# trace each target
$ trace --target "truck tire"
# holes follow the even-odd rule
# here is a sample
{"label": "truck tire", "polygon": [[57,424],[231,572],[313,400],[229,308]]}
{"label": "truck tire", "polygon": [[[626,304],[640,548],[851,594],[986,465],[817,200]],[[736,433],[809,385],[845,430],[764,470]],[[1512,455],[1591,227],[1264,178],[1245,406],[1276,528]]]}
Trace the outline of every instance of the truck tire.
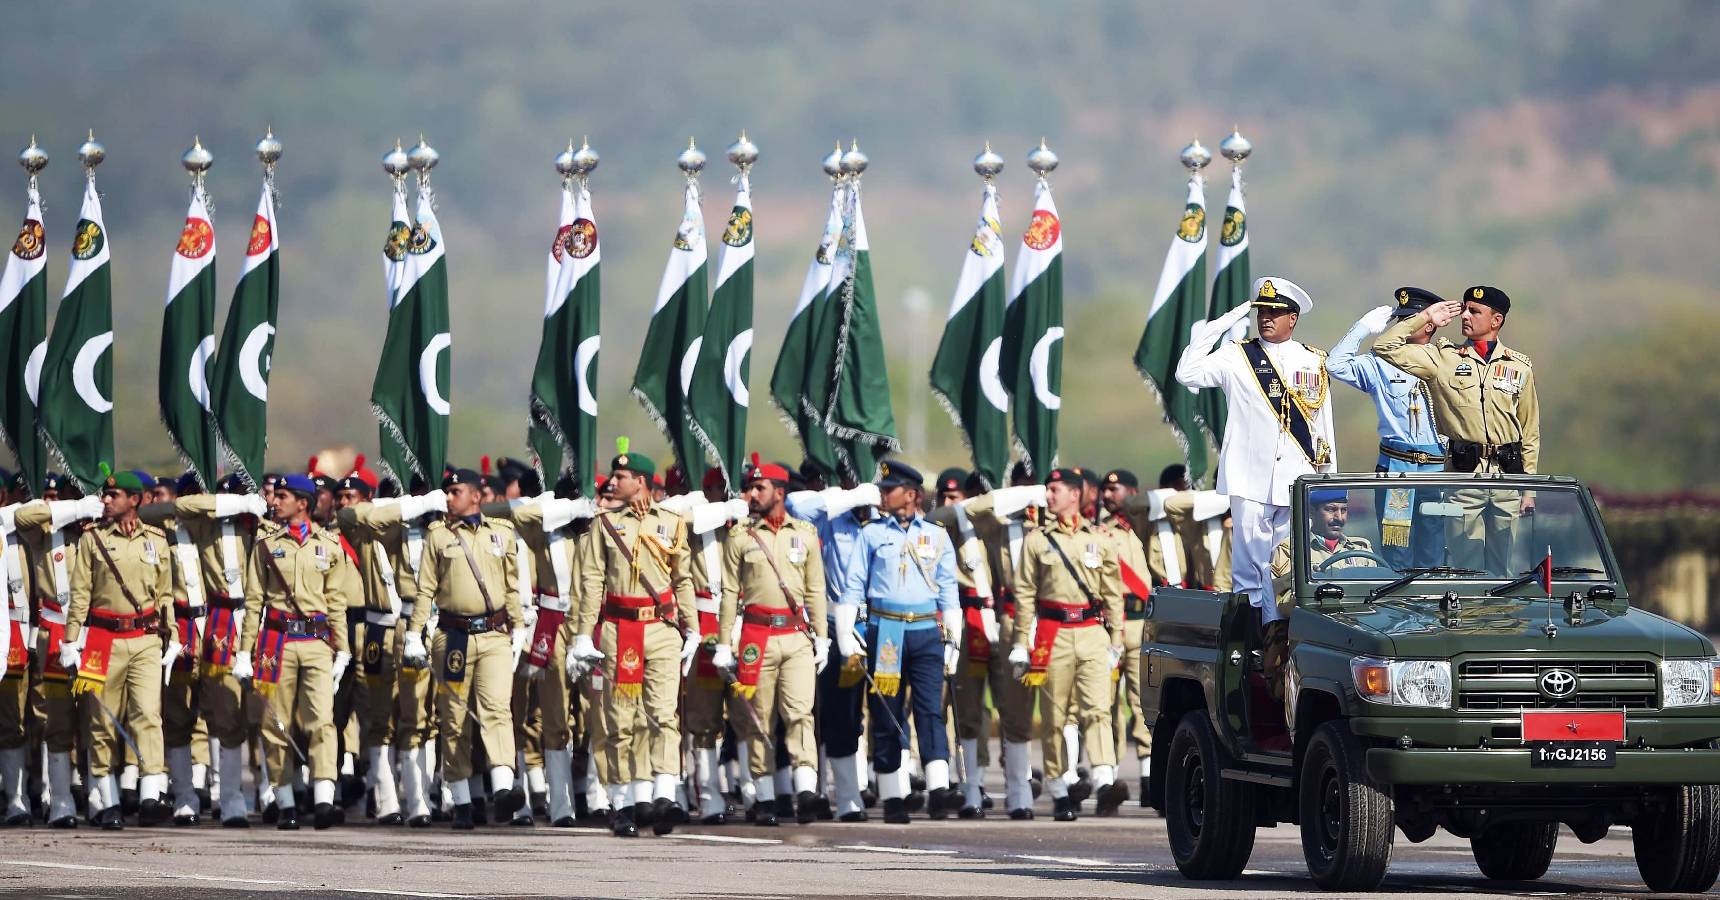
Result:
{"label": "truck tire", "polygon": [[1650,891],[1673,893],[1702,893],[1711,889],[1720,873],[1720,785],[1687,785],[1672,789],[1671,802],[1657,815],[1646,815],[1632,826],[1636,862],[1640,874]]}
{"label": "truck tire", "polygon": [[1390,860],[1394,830],[1394,804],[1391,794],[1371,779],[1365,768],[1365,747],[1342,720],[1320,724],[1305,752],[1298,782],[1299,817],[1304,855],[1313,881],[1322,888],[1335,891],[1372,890],[1382,882]]}
{"label": "truck tire", "polygon": [[1555,852],[1559,836],[1559,822],[1512,822],[1490,827],[1470,840],[1473,856],[1483,875],[1488,879],[1506,881],[1530,881],[1542,877],[1548,869]]}
{"label": "truck tire", "polygon": [[1178,724],[1170,745],[1164,795],[1168,837],[1177,867],[1185,877],[1198,880],[1230,880],[1240,876],[1251,854],[1255,837],[1254,792],[1251,784],[1221,778],[1222,758],[1205,712],[1197,709],[1186,714]]}

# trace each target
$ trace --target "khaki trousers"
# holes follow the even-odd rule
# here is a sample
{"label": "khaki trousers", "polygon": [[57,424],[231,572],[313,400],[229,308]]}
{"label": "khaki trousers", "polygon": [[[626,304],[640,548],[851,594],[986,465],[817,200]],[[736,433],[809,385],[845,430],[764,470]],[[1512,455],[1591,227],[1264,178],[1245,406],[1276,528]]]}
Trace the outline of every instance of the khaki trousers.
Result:
{"label": "khaki trousers", "polygon": [[649,780],[656,774],[681,775],[680,727],[678,713],[681,636],[676,629],[658,620],[644,625],[644,677],[640,692],[618,690],[615,680],[617,650],[615,625],[605,622],[601,628],[599,646],[605,657],[602,663],[605,673],[604,714],[611,768],[620,780],[605,782],[611,784]]}
{"label": "khaki trousers", "polygon": [[392,746],[399,750],[431,745],[436,739],[435,718],[430,698],[433,679],[430,668],[411,668],[402,664],[401,657],[404,647],[405,622],[403,618],[394,630],[391,656],[395,675],[392,733]]}
{"label": "khaki trousers", "polygon": [[[30,709],[30,674],[27,672],[12,676],[7,676],[0,680],[0,749],[17,749],[25,746]],[[4,627],[4,622],[0,622],[0,627]]]}
{"label": "khaki trousers", "polygon": [[[698,664],[696,660],[694,672],[689,673],[686,688],[686,699],[684,709],[684,727],[689,733],[693,748],[715,748],[723,734],[725,721],[725,708],[731,695],[719,676],[715,685],[700,684],[696,671]],[[706,650],[700,649],[700,659],[706,658]],[[744,710],[737,710],[743,718],[746,714]]]}
{"label": "khaki trousers", "polygon": [[222,747],[242,747],[249,730],[243,708],[240,682],[229,674],[218,677],[205,676],[200,679],[199,706],[209,734],[221,742]]}
{"label": "khaki trousers", "polygon": [[512,650],[508,634],[496,630],[468,637],[464,681],[449,683],[441,680],[447,647],[447,634],[439,629],[433,639],[432,670],[437,681],[435,693],[436,717],[439,730],[444,783],[462,780],[471,777],[474,742],[480,740],[491,766],[514,766],[515,744],[510,706],[512,697]]}
{"label": "khaki trousers", "polygon": [[1142,661],[1140,653],[1145,619],[1124,621],[1124,654],[1122,660],[1120,677],[1115,683],[1115,698],[1112,708],[1112,721],[1116,736],[1116,757],[1122,758],[1128,744],[1134,743],[1136,757],[1147,757],[1151,751],[1151,734],[1141,702]]}
{"label": "khaki trousers", "polygon": [[[734,723],[738,733],[747,742],[749,769],[755,779],[769,777],[777,767],[771,732],[777,719],[783,723],[783,745],[793,766],[817,767],[818,761],[813,709],[816,681],[812,642],[804,633],[774,634],[766,642],[756,691],[750,700],[741,699],[751,706],[752,713],[742,710]],[[768,733],[759,733],[761,725]]]}
{"label": "khaki trousers", "polygon": [[[550,653],[549,663],[536,678],[516,677],[514,700],[514,714],[517,722],[522,722],[528,713],[536,722],[536,728],[522,726],[516,731],[532,733],[540,758],[542,751],[555,751],[566,749],[571,741],[572,725],[569,714],[570,699],[564,652]],[[527,750],[528,763],[532,763],[532,752]]]}
{"label": "khaki trousers", "polygon": [[1112,683],[1110,677],[1109,637],[1105,628],[1097,625],[1060,628],[1054,643],[1046,679],[1039,687],[1040,712],[1046,721],[1047,732],[1042,740],[1045,779],[1061,777],[1077,761],[1068,759],[1062,732],[1065,725],[1072,721],[1080,726],[1083,746],[1092,765],[1115,765],[1115,743],[1111,728]]}
{"label": "khaki trousers", "polygon": [[598,781],[605,785],[618,785],[623,783],[617,761],[611,751],[611,739],[605,715],[605,690],[593,687],[589,677],[580,680],[577,696],[580,704],[578,720],[585,739],[584,744],[593,763]]}
{"label": "khaki trousers", "polygon": [[304,735],[306,746],[300,747],[308,761],[311,780],[332,780],[338,777],[338,737],[334,716],[335,687],[332,677],[334,653],[326,641],[318,639],[287,640],[282,646],[281,674],[278,682],[268,689],[262,714],[261,732],[269,774],[276,785],[290,784],[300,760],[291,743],[294,732]]}
{"label": "khaki trousers", "polygon": [[1453,520],[1448,541],[1451,551],[1453,565],[1482,569],[1491,574],[1500,576],[1515,575],[1518,570],[1513,567],[1514,527],[1520,518],[1521,492],[1515,490],[1501,491],[1474,489],[1461,489],[1451,492],[1449,500],[1462,508],[1463,516]]}
{"label": "khaki trousers", "polygon": [[139,775],[165,774],[161,702],[161,641],[157,635],[145,634],[140,636],[114,640],[110,647],[106,678],[101,690],[80,698],[83,705],[83,719],[89,738],[90,773],[99,778],[122,769],[127,748],[113,719],[119,719],[135,744],[138,757]]}
{"label": "khaki trousers", "polygon": [[985,674],[976,677],[968,674],[969,655],[965,640],[951,691],[955,714],[956,736],[959,740],[980,740],[982,757],[986,752],[986,697],[988,690],[1001,740],[1005,742],[1028,742],[1033,736],[1032,708],[1035,692],[1013,677],[1012,668],[1008,661],[1009,643],[1001,638],[993,645]]}
{"label": "khaki trousers", "polygon": [[50,753],[69,752],[73,749],[80,711],[70,695],[70,682],[66,680],[47,681],[44,674],[50,666],[56,672],[60,671],[57,658],[51,658],[48,653],[48,628],[44,625],[38,632],[35,669],[33,674],[32,703],[43,729],[43,738]]}
{"label": "khaki trousers", "polygon": [[363,642],[368,636],[369,624],[360,626],[358,654],[352,665],[364,696],[362,707],[363,715],[361,741],[365,747],[394,745],[400,678],[398,626],[383,629],[381,644],[375,649],[377,656],[375,663],[380,663],[380,670],[375,676],[367,673],[371,661],[363,659],[361,655],[372,652]]}

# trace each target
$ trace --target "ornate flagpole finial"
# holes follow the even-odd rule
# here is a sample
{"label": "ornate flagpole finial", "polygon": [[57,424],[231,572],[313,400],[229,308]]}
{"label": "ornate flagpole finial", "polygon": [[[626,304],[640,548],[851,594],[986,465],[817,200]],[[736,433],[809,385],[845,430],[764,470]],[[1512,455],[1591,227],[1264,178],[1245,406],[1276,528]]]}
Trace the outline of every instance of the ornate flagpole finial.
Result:
{"label": "ornate flagpole finial", "polygon": [[382,165],[386,173],[398,184],[402,182],[411,167],[409,157],[402,147],[401,141],[397,138],[393,149],[387,152],[382,159]]}
{"label": "ornate flagpole finial", "polygon": [[842,151],[840,141],[838,140],[833,151],[825,156],[821,163],[822,170],[834,181],[840,179],[843,175],[841,167]]}
{"label": "ornate flagpole finial", "polygon": [[1234,125],[1232,133],[1222,140],[1219,146],[1220,153],[1235,166],[1238,166],[1252,154],[1252,143],[1242,135]]}
{"label": "ornate flagpole finial", "polygon": [[697,148],[695,140],[690,137],[687,148],[680,153],[677,158],[677,167],[690,179],[696,178],[705,166],[706,160],[705,154]]}
{"label": "ornate flagpole finial", "polygon": [[201,183],[204,175],[213,164],[213,154],[202,146],[198,136],[194,136],[194,145],[182,155],[181,161],[182,167],[192,175],[195,182]]}
{"label": "ornate flagpole finial", "polygon": [[737,141],[728,147],[725,154],[729,162],[737,167],[741,174],[746,175],[758,158],[758,146],[748,139],[743,128]]}
{"label": "ornate flagpole finial", "polygon": [[1039,179],[1044,180],[1059,164],[1059,158],[1048,146],[1043,136],[1038,146],[1029,152],[1027,156],[1027,165]]}
{"label": "ornate flagpole finial", "polygon": [[87,175],[93,177],[94,170],[105,160],[105,147],[95,140],[92,128],[88,134],[87,140],[79,147],[77,152],[81,164]]}
{"label": "ornate flagpole finial", "polygon": [[428,180],[430,172],[439,162],[439,154],[425,139],[421,132],[418,142],[408,151],[408,159],[410,168],[417,173],[421,183]]}
{"label": "ornate flagpole finial", "polygon": [[572,140],[570,139],[565,150],[556,155],[553,162],[554,167],[565,183],[576,177],[575,154],[575,148]]}
{"label": "ornate flagpole finial", "polygon": [[1005,167],[1005,160],[993,151],[989,141],[986,141],[982,152],[973,159],[973,168],[985,184],[991,184]]}
{"label": "ornate flagpole finial", "polygon": [[1199,141],[1197,137],[1193,142],[1183,148],[1179,157],[1182,164],[1192,176],[1198,177],[1200,173],[1211,161],[1211,153]]}
{"label": "ornate flagpole finial", "polygon": [[48,154],[37,144],[36,137],[32,135],[29,145],[19,154],[18,163],[26,172],[30,179],[34,181],[38,174],[48,165],[49,159]]}
{"label": "ornate flagpole finial", "polygon": [[840,169],[842,173],[854,177],[860,177],[869,165],[869,157],[858,148],[857,139],[851,139],[850,149],[842,154],[840,158]]}
{"label": "ornate flagpole finial", "polygon": [[264,137],[257,142],[255,152],[261,164],[267,169],[271,169],[276,164],[283,154],[283,144],[272,134],[272,127],[268,127]]}
{"label": "ornate flagpole finial", "polygon": [[574,176],[584,182],[597,167],[600,161],[600,156],[589,144],[588,138],[582,136],[580,148],[575,150],[572,157],[573,171]]}

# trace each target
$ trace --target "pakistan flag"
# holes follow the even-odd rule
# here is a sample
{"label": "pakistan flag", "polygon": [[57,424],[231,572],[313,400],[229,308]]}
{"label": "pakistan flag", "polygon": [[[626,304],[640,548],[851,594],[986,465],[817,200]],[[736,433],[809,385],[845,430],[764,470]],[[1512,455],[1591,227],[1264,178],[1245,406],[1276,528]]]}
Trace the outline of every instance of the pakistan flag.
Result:
{"label": "pakistan flag", "polygon": [[684,194],[684,209],[662,278],[634,377],[632,392],[665,436],[691,484],[700,484],[705,468],[705,453],[688,424],[687,395],[700,346],[707,305],[706,247],[698,184],[690,178]]}
{"label": "pakistan flag", "polygon": [[161,336],[158,393],[162,421],[175,448],[204,491],[211,490],[218,477],[220,455],[212,423],[209,366],[215,350],[214,324],[216,239],[201,181],[192,190],[191,200],[172,260]]}
{"label": "pakistan flag", "polygon": [[74,229],[69,275],[42,363],[37,425],[51,453],[87,494],[97,489],[104,479],[101,466],[113,466],[114,448],[112,409],[113,370],[111,352],[113,341],[110,253],[100,201],[92,170],[86,170],[86,185],[80,216]]}
{"label": "pakistan flag", "polygon": [[800,438],[803,454],[830,475],[835,472],[834,450],[822,428],[821,408],[804,401],[821,314],[827,304],[834,251],[842,231],[841,203],[845,188],[839,184],[834,189],[825,229],[810,262],[771,376],[770,394],[780,416],[791,432]]}
{"label": "pakistan flag", "polygon": [[1149,310],[1147,322],[1134,357],[1135,366],[1159,400],[1164,416],[1184,454],[1190,480],[1197,483],[1205,476],[1207,461],[1206,445],[1196,425],[1195,394],[1175,381],[1175,370],[1194,324],[1205,316],[1205,253],[1207,244],[1204,193],[1199,175],[1190,178],[1184,211],[1170,245]]}
{"label": "pakistan flag", "polygon": [[863,482],[871,479],[885,455],[901,448],[896,435],[868,242],[861,201],[859,180],[857,175],[849,181],[843,233],[833,265],[827,315],[833,319],[835,340],[829,349],[831,364],[824,430],[834,444],[839,470]]}
{"label": "pakistan flag", "polygon": [[[1207,321],[1214,321],[1236,308],[1251,301],[1250,291],[1252,278],[1241,166],[1233,166],[1231,187],[1221,231],[1216,260],[1217,271],[1206,317]],[[1221,446],[1228,410],[1222,389],[1209,388],[1199,391],[1196,403],[1196,417],[1215,448]],[[1240,340],[1247,332],[1247,323],[1239,323],[1225,340]]]}
{"label": "pakistan flag", "polygon": [[37,428],[37,397],[38,379],[46,347],[47,293],[45,235],[39,193],[32,178],[25,217],[0,278],[0,398],[0,434],[15,455],[30,497],[40,493],[47,466],[47,452]]}
{"label": "pakistan flag", "polygon": [[398,282],[390,293],[392,302],[384,345],[373,387],[372,408],[380,423],[382,463],[406,489],[415,474],[429,484],[438,483],[446,459],[450,405],[447,394],[451,376],[448,284],[443,236],[433,210],[433,197],[426,183],[420,183],[415,224],[408,228],[404,220],[404,197],[396,194],[396,218],[385,249],[388,261],[399,265],[386,270],[391,279],[398,272]]}
{"label": "pakistan flag", "polygon": [[729,493],[738,493],[746,449],[749,392],[750,352],[753,341],[753,217],[748,176],[743,172],[739,177],[735,201],[721,238],[716,285],[706,318],[688,394],[690,427],[709,459],[715,459]]}
{"label": "pakistan flag", "polygon": [[265,181],[246,247],[242,273],[234,292],[217,354],[213,395],[216,428],[230,464],[247,484],[255,487],[263,472],[267,440],[267,399],[279,301],[279,239],[272,185]]}
{"label": "pakistan flag", "polygon": [[1030,474],[1038,479],[1055,467],[1057,457],[1064,328],[1063,324],[1061,266],[1061,225],[1047,180],[1038,180],[1032,218],[1023,236],[1023,245],[1013,273],[1012,297],[1006,309],[1001,372],[1012,395],[1015,443]]}
{"label": "pakistan flag", "polygon": [[1004,250],[995,186],[985,185],[978,225],[963,255],[963,265],[930,375],[931,389],[962,431],[977,471],[991,487],[1002,486],[1009,459],[1008,395],[999,375],[1005,301]]}
{"label": "pakistan flag", "polygon": [[531,421],[529,442],[543,473],[550,482],[569,472],[585,496],[594,496],[597,406],[595,383],[600,342],[600,262],[599,241],[588,187],[582,182],[563,186],[560,221],[547,260],[545,309],[540,351],[532,381],[529,402]]}

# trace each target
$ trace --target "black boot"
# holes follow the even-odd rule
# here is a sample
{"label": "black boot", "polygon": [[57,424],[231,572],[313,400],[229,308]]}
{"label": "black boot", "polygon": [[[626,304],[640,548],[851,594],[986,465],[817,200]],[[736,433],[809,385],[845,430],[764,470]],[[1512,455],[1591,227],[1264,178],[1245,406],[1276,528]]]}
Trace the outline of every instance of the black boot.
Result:
{"label": "black boot", "polygon": [[779,824],[779,817],[777,813],[777,805],[773,802],[758,801],[752,809],[754,815],[753,824],[760,826],[774,827]]}
{"label": "black boot", "polygon": [[532,793],[530,796],[530,805],[533,816],[537,818],[543,818],[547,820],[549,816],[549,805],[548,798],[546,793]]}
{"label": "black boot", "polygon": [[280,808],[277,802],[271,802],[265,808],[261,814],[261,821],[265,824],[277,824],[280,811]]}
{"label": "black boot", "polygon": [[393,813],[375,818],[375,824],[382,826],[388,826],[393,827],[402,825],[404,821],[404,815],[398,811]]}
{"label": "black boot", "polygon": [[639,833],[635,820],[634,808],[630,806],[623,806],[613,813],[611,828],[613,834],[618,837],[638,837]]}
{"label": "black boot", "polygon": [[206,788],[198,788],[194,790],[198,800],[198,810],[201,815],[207,815],[213,810],[211,792]]}
{"label": "black boot", "polygon": [[485,799],[479,795],[472,798],[472,815],[474,821],[488,821],[488,816]]}
{"label": "black boot", "polygon": [[837,820],[844,823],[861,823],[869,821],[869,815],[863,807],[862,809],[842,814]]}
{"label": "black boot", "polygon": [[1149,776],[1144,775],[1140,777],[1139,804],[1142,807],[1150,807],[1150,792],[1149,790],[1150,780]]}
{"label": "black boot", "polygon": [[140,827],[151,827],[161,824],[169,818],[170,811],[167,806],[158,799],[152,798],[140,802],[137,814],[137,822]]}
{"label": "black boot", "polygon": [[222,820],[221,827],[229,829],[246,829],[250,828],[249,820],[244,816],[237,816],[228,818]]}
{"label": "black boot", "polygon": [[958,812],[964,805],[964,792],[955,786],[951,786],[945,793],[944,808],[950,812]]}
{"label": "black boot", "polygon": [[278,830],[299,830],[299,824],[297,806],[292,807],[279,807],[275,825]]}
{"label": "black boot", "polygon": [[819,796],[810,791],[802,791],[797,794],[796,799],[797,820],[798,824],[809,824],[818,818],[818,806]]}
{"label": "black boot", "polygon": [[173,824],[178,827],[197,827],[200,823],[200,817],[198,813],[192,812],[193,813],[178,814],[173,817]]}
{"label": "black boot", "polygon": [[525,806],[526,800],[523,790],[513,789],[505,789],[492,793],[491,798],[491,806],[493,810],[494,822],[498,824],[506,823],[513,818],[514,814]]}
{"label": "black boot", "polygon": [[128,816],[137,812],[140,807],[139,790],[135,788],[121,788],[121,796],[120,809],[123,816]]}
{"label": "black boot", "polygon": [[470,831],[475,829],[475,812],[473,804],[455,804],[452,816],[452,830]]}
{"label": "black boot", "polygon": [[689,819],[685,809],[672,799],[666,797],[657,799],[653,804],[652,824],[654,833],[660,836],[672,833],[675,826],[687,823]]}
{"label": "black boot", "polygon": [[927,806],[929,817],[935,820],[942,820],[947,819],[949,812],[948,800],[949,790],[944,787],[930,790],[927,800]]}
{"label": "black boot", "polygon": [[590,808],[584,791],[578,790],[571,791],[574,811],[573,818],[576,823],[586,821],[590,816]]}
{"label": "black boot", "polygon": [[816,800],[816,818],[821,821],[830,821],[834,819],[834,810],[829,798],[827,796],[819,795]]}
{"label": "black boot", "polygon": [[1098,791],[1098,795],[1095,813],[1101,817],[1116,817],[1119,807],[1129,799],[1129,791],[1127,785],[1121,782],[1114,782],[1103,787]]}
{"label": "black boot", "polygon": [[884,821],[889,824],[909,824],[911,819],[904,800],[900,798],[883,799]]}
{"label": "black boot", "polygon": [[1078,806],[1092,795],[1092,785],[1088,775],[1080,772],[1080,777],[1068,790],[1068,796]]}
{"label": "black boot", "polygon": [[123,830],[123,815],[121,806],[112,806],[98,812],[96,816],[92,818],[91,823],[103,829],[112,831]]}
{"label": "black boot", "polygon": [[1013,809],[1009,811],[1009,819],[1017,821],[1031,821],[1034,817],[1034,813],[1031,808],[1023,807],[1021,808]]}
{"label": "black boot", "polygon": [[315,830],[325,830],[337,824],[341,824],[341,819],[337,815],[337,811],[333,804],[327,803],[316,803],[313,808],[313,821]]}
{"label": "black boot", "polygon": [[433,818],[429,815],[417,815],[407,818],[405,824],[410,828],[427,828],[431,826]]}
{"label": "black boot", "polygon": [[879,797],[875,789],[869,785],[861,788],[861,798],[863,807],[868,809],[876,807]]}
{"label": "black boot", "polygon": [[923,789],[912,789],[905,799],[904,803],[905,807],[908,812],[918,812],[925,808],[926,802],[926,795]]}
{"label": "black boot", "polygon": [[1076,821],[1077,817],[1078,803],[1071,797],[1054,798],[1054,820],[1060,822]]}
{"label": "black boot", "polygon": [[776,814],[779,819],[791,819],[795,817],[796,813],[794,803],[794,797],[787,795],[780,795],[775,800],[775,810]]}
{"label": "black boot", "polygon": [[653,824],[654,818],[654,806],[648,802],[637,802],[632,805],[633,819],[636,827],[643,827]]}

